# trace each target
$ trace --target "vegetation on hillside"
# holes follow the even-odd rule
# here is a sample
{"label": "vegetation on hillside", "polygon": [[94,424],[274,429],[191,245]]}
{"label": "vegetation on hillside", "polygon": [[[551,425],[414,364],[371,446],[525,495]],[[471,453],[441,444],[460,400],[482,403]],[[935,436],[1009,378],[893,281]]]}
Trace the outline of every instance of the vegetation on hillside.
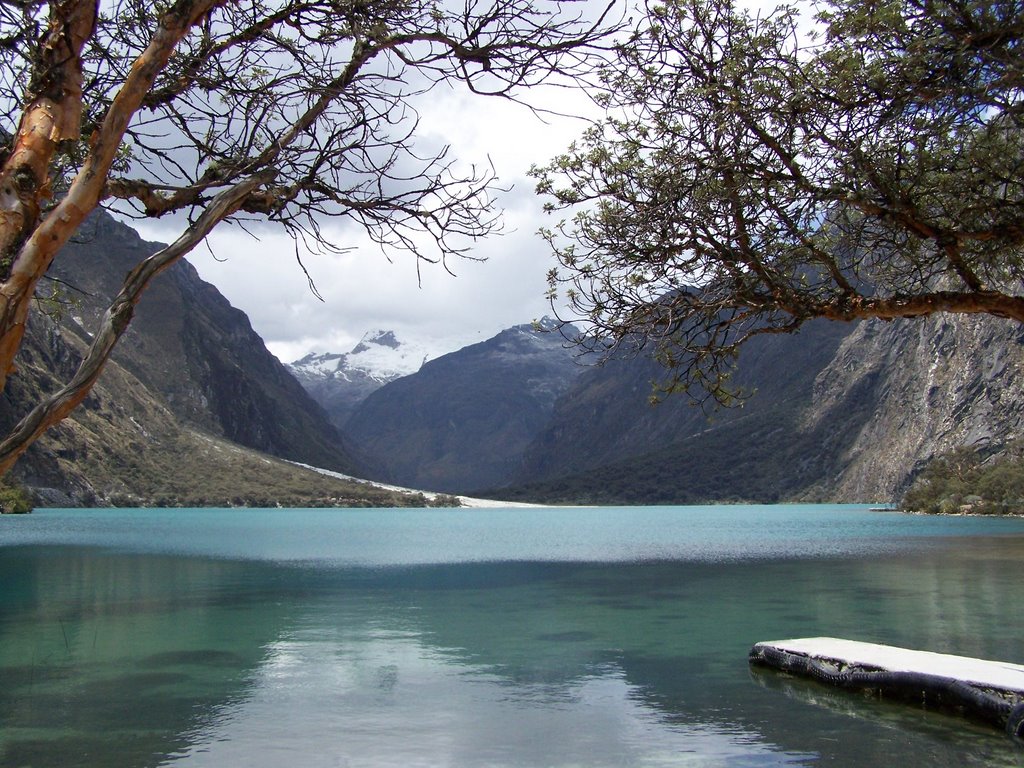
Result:
{"label": "vegetation on hillside", "polygon": [[[90,449],[72,448],[71,458],[96,491],[81,500],[87,505],[133,507],[276,507],[299,508],[322,507],[405,507],[458,506],[458,499],[435,500],[417,492],[395,490],[352,479],[340,478],[259,453],[190,429],[182,429],[162,437],[162,446],[138,446],[139,450],[125,453],[104,451],[102,441]],[[168,461],[173,461],[175,471],[167,472]],[[64,425],[77,427],[74,421]]]}
{"label": "vegetation on hillside", "polygon": [[16,484],[5,482],[0,482],[0,514],[23,514],[31,512],[33,508],[32,502],[27,492],[20,486]]}
{"label": "vegetation on hillside", "polygon": [[[294,464],[234,442],[229,434],[216,434],[217,421],[177,417],[160,394],[128,369],[150,378],[159,373],[157,354],[149,358],[137,353],[125,367],[119,360],[109,361],[103,377],[83,405],[38,441],[5,480],[18,481],[36,506],[280,507],[397,507],[456,506],[457,502],[389,488],[309,469],[307,465],[337,467],[316,463],[316,452],[296,455],[292,439]],[[27,336],[18,372],[0,399],[0,433],[10,425],[26,407],[59,384],[59,376],[77,363],[84,348],[72,324],[59,325],[37,316]],[[280,409],[257,413],[242,402],[230,417],[255,430],[277,417],[273,427],[283,432],[288,426]],[[151,350],[146,323],[138,324],[131,344]],[[237,376],[259,377],[261,368],[243,356]],[[192,344],[194,360],[207,361],[203,345]],[[268,396],[251,398],[254,403],[267,403]],[[246,391],[235,382],[232,394]],[[0,493],[0,505],[10,506]]]}
{"label": "vegetation on hillside", "polygon": [[1016,442],[1000,455],[987,458],[980,453],[969,448],[962,448],[934,459],[922,472],[903,498],[902,508],[908,511],[932,513],[1017,514],[1024,513],[1024,442]]}
{"label": "vegetation on hillside", "polygon": [[779,503],[797,500],[818,501],[819,497],[810,479],[820,470],[814,461],[797,461],[794,456],[815,456],[822,459],[838,447],[815,432],[794,436],[784,449],[766,450],[765,446],[778,446],[777,434],[791,428],[797,417],[792,408],[783,405],[769,412],[755,412],[741,422],[725,423],[700,435],[698,439],[689,439],[591,470],[502,489],[483,491],[484,496],[513,501],[556,504],[617,505],[744,503]]}

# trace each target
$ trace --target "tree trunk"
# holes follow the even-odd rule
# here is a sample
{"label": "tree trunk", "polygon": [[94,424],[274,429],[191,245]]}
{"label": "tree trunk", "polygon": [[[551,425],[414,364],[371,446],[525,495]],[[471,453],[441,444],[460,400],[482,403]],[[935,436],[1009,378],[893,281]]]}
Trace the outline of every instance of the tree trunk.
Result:
{"label": "tree trunk", "polygon": [[235,212],[249,194],[266,180],[264,176],[254,175],[223,191],[213,199],[199,219],[174,242],[144,260],[126,276],[122,289],[107,310],[88,350],[76,373],[66,385],[32,409],[0,444],[0,478],[4,475],[24,452],[43,432],[60,421],[84,400],[99,377],[116,344],[129,325],[137,303],[153,278],[179,260],[207,236],[213,228],[225,218]]}
{"label": "tree trunk", "polygon": [[51,27],[40,55],[40,69],[50,87],[47,92],[36,96],[26,108],[12,154],[0,175],[0,208],[20,184],[27,190],[0,220],[0,243],[6,244],[5,257],[14,261],[0,291],[0,392],[13,369],[35,288],[56,254],[100,201],[107,178],[129,123],[178,44],[200,18],[228,0],[196,0],[176,3],[163,17],[148,46],[135,62],[100,126],[89,139],[89,154],[64,198],[36,225],[40,203],[48,194],[47,175],[59,142],[78,136],[82,105],[80,52],[94,28],[98,3],[88,0],[69,0],[51,5]]}
{"label": "tree trunk", "polygon": [[0,391],[13,367],[13,360],[21,344],[28,307],[36,283],[48,266],[58,246],[39,250],[28,260],[22,257],[21,247],[35,229],[42,204],[49,195],[49,171],[59,143],[79,139],[82,108],[82,49],[95,27],[98,3],[93,0],[78,0],[52,5],[49,26],[40,46],[30,88],[38,91],[30,94],[19,125],[12,151],[0,172],[0,264],[3,268],[4,281],[0,288]]}

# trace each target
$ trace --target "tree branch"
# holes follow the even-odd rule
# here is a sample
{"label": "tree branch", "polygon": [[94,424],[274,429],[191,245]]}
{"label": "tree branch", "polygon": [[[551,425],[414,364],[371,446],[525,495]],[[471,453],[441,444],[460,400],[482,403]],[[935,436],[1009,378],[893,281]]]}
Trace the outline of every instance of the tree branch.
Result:
{"label": "tree branch", "polygon": [[[0,288],[0,391],[4,386],[23,336],[31,299],[37,284],[57,253],[97,204],[129,121],[181,39],[198,19],[224,0],[183,0],[165,13],[147,48],[135,62],[121,89],[110,106],[101,125],[90,139],[89,155],[64,198],[39,225],[21,248],[7,279]],[[89,29],[75,38],[82,44],[91,32],[95,16],[95,4],[80,0],[74,7],[82,12],[73,18],[82,29],[89,21]],[[81,92],[73,95],[76,105],[81,106]],[[87,7],[94,11],[91,18],[83,11]],[[52,153],[52,147],[44,167],[48,168]]]}
{"label": "tree branch", "polygon": [[4,475],[28,446],[46,430],[60,421],[84,400],[99,377],[116,344],[126,330],[134,314],[134,310],[143,293],[154,278],[188,253],[205,238],[216,225],[235,212],[249,194],[270,180],[267,175],[251,177],[218,194],[195,223],[188,228],[175,242],[145,259],[126,276],[122,288],[107,310],[85,356],[74,375],[66,385],[40,403],[22,419],[0,444],[0,476]]}

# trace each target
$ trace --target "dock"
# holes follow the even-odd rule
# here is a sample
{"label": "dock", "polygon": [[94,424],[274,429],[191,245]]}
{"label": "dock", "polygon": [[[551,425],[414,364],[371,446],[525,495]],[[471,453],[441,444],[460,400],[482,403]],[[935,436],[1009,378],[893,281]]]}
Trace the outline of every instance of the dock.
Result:
{"label": "dock", "polygon": [[872,692],[880,696],[905,700],[940,709],[957,711],[966,716],[987,722],[1018,738],[1024,738],[1024,665],[827,637],[761,642],[755,644],[749,654],[749,663],[812,679],[821,683],[851,690]]}

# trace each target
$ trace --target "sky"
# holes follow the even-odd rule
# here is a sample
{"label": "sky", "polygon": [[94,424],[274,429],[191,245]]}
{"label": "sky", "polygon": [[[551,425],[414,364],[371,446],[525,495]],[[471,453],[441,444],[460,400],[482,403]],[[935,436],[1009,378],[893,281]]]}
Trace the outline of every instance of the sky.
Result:
{"label": "sky", "polygon": [[[543,119],[521,104],[449,90],[436,90],[418,107],[421,119],[418,137],[429,146],[449,144],[460,164],[493,165],[502,187],[512,189],[496,197],[504,212],[505,233],[482,241],[471,254],[485,261],[453,260],[447,264],[454,277],[439,265],[422,264],[419,276],[413,256],[399,253],[390,263],[379,248],[351,229],[325,223],[336,245],[355,249],[338,255],[309,254],[302,259],[323,301],[311,291],[304,273],[296,262],[293,242],[283,231],[261,230],[258,241],[237,227],[221,227],[187,257],[205,280],[215,285],[234,306],[244,311],[272,353],[287,364],[311,352],[349,352],[367,331],[394,330],[399,339],[426,347],[434,357],[491,337],[506,328],[538,319],[551,312],[545,295],[547,271],[556,264],[547,245],[536,232],[557,219],[542,212],[543,200],[534,193],[535,182],[526,175],[532,164],[542,164],[562,151],[586,128],[583,120],[547,114]],[[530,104],[578,114],[595,111],[585,94],[551,86],[526,93]],[[131,221],[146,240],[170,242],[179,231],[152,222]]]}
{"label": "sky", "polygon": [[[543,226],[554,226],[559,216],[543,214],[543,199],[534,193],[535,182],[526,175],[531,165],[543,165],[568,147],[587,128],[584,120],[547,113],[542,117],[521,104],[439,87],[414,104],[421,117],[417,136],[429,152],[446,143],[463,166],[493,164],[501,186],[512,190],[497,196],[498,206],[504,210],[505,234],[482,241],[471,255],[483,261],[453,260],[448,265],[455,277],[439,265],[423,264],[418,276],[414,256],[400,254],[390,263],[378,247],[350,228],[324,223],[336,245],[354,249],[338,255],[309,254],[302,259],[316,288],[315,294],[295,259],[294,244],[284,232],[263,228],[258,240],[238,228],[219,226],[188,258],[203,278],[217,287],[234,306],[244,311],[272,353],[287,364],[313,352],[348,353],[368,331],[391,330],[401,339],[431,351],[433,357],[491,337],[506,328],[539,319],[551,312],[546,295],[546,274],[557,263],[537,231]],[[600,116],[597,109],[584,92],[551,85],[532,88],[519,95],[535,107],[568,115]],[[159,220],[129,221],[148,241],[170,242],[180,234],[177,227],[162,228]],[[748,0],[742,4],[756,12],[775,6],[774,0]]]}

